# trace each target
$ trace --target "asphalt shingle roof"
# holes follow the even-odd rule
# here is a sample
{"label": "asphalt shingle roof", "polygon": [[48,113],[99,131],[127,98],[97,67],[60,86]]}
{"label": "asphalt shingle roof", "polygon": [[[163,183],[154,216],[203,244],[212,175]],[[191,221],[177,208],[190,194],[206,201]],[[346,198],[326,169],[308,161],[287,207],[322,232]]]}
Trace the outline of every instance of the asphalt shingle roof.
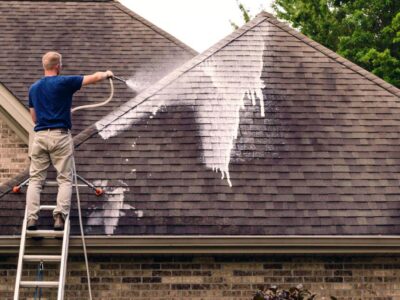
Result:
{"label": "asphalt shingle roof", "polygon": [[[161,78],[198,53],[167,33],[126,8],[117,1],[0,1],[0,82],[27,106],[27,97],[29,86],[43,75],[41,58],[44,53],[52,50],[59,51],[63,56],[63,75],[89,74],[98,71],[113,70],[116,75],[128,78],[134,76],[139,89],[143,89]],[[75,134],[95,122],[114,108],[123,104],[128,99],[138,94],[117,81],[115,99],[109,105],[96,109],[78,112],[74,116],[73,121]],[[83,89],[74,96],[74,106],[97,102],[108,97],[109,87],[107,81]]]}
{"label": "asphalt shingle roof", "polygon": [[[249,23],[207,51],[194,58],[76,136],[78,173],[106,188],[108,194],[98,198],[81,188],[87,234],[142,235],[356,235],[398,234],[400,216],[399,159],[400,91],[392,86],[286,26],[267,13],[262,13]],[[19,232],[25,202],[23,195],[8,195],[0,199],[0,234],[15,234]],[[45,201],[54,198],[53,190],[46,189]],[[13,210],[5,210],[10,201],[16,206]],[[78,230],[75,221],[72,232]]]}

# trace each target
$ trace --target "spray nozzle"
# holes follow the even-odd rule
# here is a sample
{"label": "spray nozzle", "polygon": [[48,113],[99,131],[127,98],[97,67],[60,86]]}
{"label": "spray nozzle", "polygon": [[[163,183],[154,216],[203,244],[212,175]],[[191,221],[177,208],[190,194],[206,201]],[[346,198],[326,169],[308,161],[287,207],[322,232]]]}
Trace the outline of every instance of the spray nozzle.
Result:
{"label": "spray nozzle", "polygon": [[113,76],[110,78],[115,79],[124,83],[127,84],[127,80],[121,77]]}

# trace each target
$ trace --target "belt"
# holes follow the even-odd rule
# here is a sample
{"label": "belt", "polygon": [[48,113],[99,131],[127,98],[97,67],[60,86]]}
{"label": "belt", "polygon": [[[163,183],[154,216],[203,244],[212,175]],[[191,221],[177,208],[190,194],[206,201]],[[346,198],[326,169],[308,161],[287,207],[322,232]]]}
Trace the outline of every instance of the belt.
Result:
{"label": "belt", "polygon": [[63,133],[69,133],[70,131],[69,129],[65,128],[46,128],[48,129],[43,129],[38,131],[38,132],[49,131],[59,131]]}

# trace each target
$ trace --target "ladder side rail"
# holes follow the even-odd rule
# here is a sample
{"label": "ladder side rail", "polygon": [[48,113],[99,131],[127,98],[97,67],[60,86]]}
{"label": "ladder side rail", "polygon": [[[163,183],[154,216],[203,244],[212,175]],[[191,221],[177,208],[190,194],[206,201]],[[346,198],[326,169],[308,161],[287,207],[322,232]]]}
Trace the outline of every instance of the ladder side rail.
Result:
{"label": "ladder side rail", "polygon": [[20,285],[22,274],[23,263],[23,259],[25,251],[26,237],[27,217],[27,208],[26,206],[25,211],[24,218],[22,228],[20,245],[17,270],[15,285],[14,296],[14,300],[18,300],[19,299]]}
{"label": "ladder side rail", "polygon": [[64,232],[62,247],[62,256],[60,265],[59,282],[59,286],[57,300],[63,300],[64,298],[64,292],[66,273],[68,256],[69,236],[70,232],[70,228],[69,213],[65,221]]}

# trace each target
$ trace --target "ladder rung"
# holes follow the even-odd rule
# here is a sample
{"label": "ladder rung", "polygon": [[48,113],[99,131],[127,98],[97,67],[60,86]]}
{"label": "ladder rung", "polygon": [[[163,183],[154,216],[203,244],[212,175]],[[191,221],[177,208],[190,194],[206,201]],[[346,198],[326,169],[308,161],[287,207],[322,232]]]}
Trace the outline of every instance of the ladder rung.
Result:
{"label": "ladder rung", "polygon": [[[56,181],[46,181],[44,184],[44,186],[53,186],[57,187],[58,186],[58,182]],[[72,186],[84,187],[88,187],[87,186],[86,184],[79,184],[78,182],[77,186],[75,183],[72,183]],[[27,185],[29,186],[29,182]]]}
{"label": "ladder rung", "polygon": [[[56,181],[46,181],[44,185],[47,186],[58,186],[58,182]],[[88,185],[83,184],[79,184],[78,182],[77,186],[79,187],[83,187]],[[73,186],[77,185],[73,182],[72,185]]]}
{"label": "ladder rung", "polygon": [[59,286],[59,282],[57,281],[21,281],[20,284],[21,287],[57,287]]}
{"label": "ladder rung", "polygon": [[62,237],[64,233],[64,231],[46,230],[27,230],[26,233],[27,236],[32,237]]}
{"label": "ladder rung", "polygon": [[40,208],[40,210],[53,210],[57,207],[54,205],[41,205]]}
{"label": "ladder rung", "polygon": [[42,262],[40,261],[49,262],[57,262],[61,261],[61,255],[24,255],[23,259],[27,262]]}

